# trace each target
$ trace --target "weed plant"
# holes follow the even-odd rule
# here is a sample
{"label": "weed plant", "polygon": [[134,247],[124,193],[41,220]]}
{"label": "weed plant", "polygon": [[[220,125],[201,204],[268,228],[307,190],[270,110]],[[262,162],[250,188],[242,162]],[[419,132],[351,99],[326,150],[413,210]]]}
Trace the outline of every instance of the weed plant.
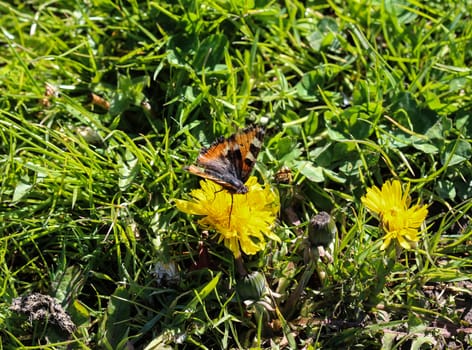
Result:
{"label": "weed plant", "polygon": [[[0,1],[0,349],[10,349],[168,349],[301,348],[464,349],[472,347],[472,232],[471,219],[472,193],[472,6],[469,1],[418,2],[411,0],[359,1],[103,1],[11,1]],[[281,241],[268,240],[264,250],[236,262],[231,251],[218,241],[218,233],[198,226],[198,217],[178,211],[175,200],[188,200],[201,181],[183,168],[194,163],[199,151],[222,135],[226,137],[251,124],[263,125],[267,134],[253,174],[280,195],[280,215],[272,231]],[[427,205],[428,215],[418,232],[419,241],[406,250],[393,241],[385,251],[382,218],[371,215],[361,200],[368,189],[398,179],[414,204]],[[329,230],[316,228],[323,217],[330,222]],[[237,266],[242,263],[250,274],[242,279]]]}

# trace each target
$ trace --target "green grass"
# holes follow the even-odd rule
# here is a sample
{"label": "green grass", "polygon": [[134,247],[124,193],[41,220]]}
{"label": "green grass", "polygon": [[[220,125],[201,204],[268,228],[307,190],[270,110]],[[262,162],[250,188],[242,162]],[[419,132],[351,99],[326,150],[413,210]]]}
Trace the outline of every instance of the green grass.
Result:
{"label": "green grass", "polygon": [[[0,348],[100,348],[119,349],[131,344],[137,348],[382,348],[386,349],[471,348],[472,267],[471,250],[472,163],[472,5],[466,1],[313,1],[257,2],[219,1],[175,2],[42,1],[0,2]],[[265,143],[254,174],[279,190],[282,205],[280,219],[274,229],[283,243],[270,243],[265,251],[244,259],[248,269],[262,273],[270,289],[281,294],[245,304],[236,288],[241,286],[231,252],[199,228],[194,217],[178,212],[172,199],[188,198],[190,190],[198,187],[198,179],[182,170],[196,159],[200,148],[253,122],[266,128]],[[368,215],[360,200],[370,185],[380,185],[392,177],[411,184],[412,198],[430,206],[425,231],[416,249],[404,251],[395,259],[379,249],[383,238],[376,221]],[[70,315],[77,328],[72,336],[51,322],[37,321],[9,309],[15,298],[33,293],[51,294]],[[331,260],[307,264],[303,260],[311,218],[322,210],[331,213],[338,229]],[[289,184],[277,184],[273,177],[283,166],[291,168],[294,180]],[[173,278],[157,278],[156,268],[175,267]],[[200,254],[209,253],[210,267],[195,269]],[[110,103],[108,109],[90,101],[92,93]],[[287,304],[296,300],[295,306],[287,312]]]}

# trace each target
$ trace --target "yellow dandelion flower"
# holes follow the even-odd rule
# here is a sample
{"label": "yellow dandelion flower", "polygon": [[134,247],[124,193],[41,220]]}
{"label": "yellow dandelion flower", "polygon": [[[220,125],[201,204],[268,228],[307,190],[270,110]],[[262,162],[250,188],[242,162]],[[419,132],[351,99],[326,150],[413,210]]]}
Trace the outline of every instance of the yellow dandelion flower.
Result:
{"label": "yellow dandelion flower", "polygon": [[236,258],[240,257],[241,249],[245,254],[252,255],[265,248],[266,238],[279,241],[279,237],[271,231],[280,207],[278,195],[268,186],[263,187],[257,182],[257,177],[250,177],[246,184],[249,191],[245,194],[232,194],[214,182],[206,180],[200,181],[201,189],[191,190],[192,199],[188,201],[184,200],[176,200],[176,205],[179,210],[189,214],[205,216],[198,221],[203,228],[216,230],[220,234],[219,242],[224,241],[225,246],[231,250]]}
{"label": "yellow dandelion flower", "polygon": [[402,192],[401,184],[397,179],[392,181],[388,181],[383,185],[381,191],[377,186],[367,189],[366,195],[361,199],[364,205],[373,213],[380,216],[386,216],[395,215],[395,211],[406,209],[410,203],[410,199],[408,194],[409,190],[409,183],[404,194]]}
{"label": "yellow dandelion flower", "polygon": [[377,186],[367,189],[366,195],[361,198],[362,203],[379,219],[381,228],[385,231],[384,241],[381,247],[382,250],[388,247],[392,240],[396,240],[401,247],[408,249],[415,245],[419,239],[418,234],[418,230],[423,223],[427,215],[428,211],[426,206],[415,205],[410,208],[409,184],[403,193],[401,183],[397,180],[390,180],[385,183],[380,190]]}

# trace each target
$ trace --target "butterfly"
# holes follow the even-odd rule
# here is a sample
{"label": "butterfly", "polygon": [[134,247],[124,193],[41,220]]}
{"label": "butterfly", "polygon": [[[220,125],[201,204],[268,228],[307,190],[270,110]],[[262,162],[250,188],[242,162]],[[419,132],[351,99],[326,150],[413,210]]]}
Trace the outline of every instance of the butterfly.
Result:
{"label": "butterfly", "polygon": [[227,138],[220,137],[216,140],[207,148],[202,148],[196,162],[197,165],[191,165],[184,168],[191,173],[214,182],[220,185],[232,194],[244,194],[248,192],[248,188],[245,184],[255,164],[257,156],[261,149],[265,132],[261,126],[251,126]]}

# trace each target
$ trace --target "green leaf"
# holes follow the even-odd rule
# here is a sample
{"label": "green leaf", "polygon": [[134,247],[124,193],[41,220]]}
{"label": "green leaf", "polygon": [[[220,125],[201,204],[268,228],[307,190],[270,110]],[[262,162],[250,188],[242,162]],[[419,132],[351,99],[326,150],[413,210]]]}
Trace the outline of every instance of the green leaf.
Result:
{"label": "green leaf", "polygon": [[316,167],[312,165],[312,162],[308,161],[296,161],[295,164],[296,169],[309,180],[313,182],[318,183],[322,182],[325,180],[324,173],[324,169],[321,167]]}
{"label": "green leaf", "polygon": [[326,178],[327,178],[337,183],[344,183],[346,182],[346,178],[340,176],[335,172],[329,169],[323,168],[323,172]]}
{"label": "green leaf", "polygon": [[120,157],[119,166],[120,175],[119,182],[118,182],[120,190],[125,191],[134,181],[136,177],[139,173],[140,167],[137,157],[127,149],[123,160]]}
{"label": "green leaf", "polygon": [[130,307],[129,295],[126,287],[118,287],[110,297],[109,300],[105,316],[100,325],[98,334],[99,344],[106,348],[117,349],[118,344],[127,338],[128,333],[130,329],[129,320],[131,308]]}
{"label": "green leaf", "polygon": [[415,142],[411,145],[415,148],[425,153],[426,154],[436,154],[439,152],[439,148],[436,146],[430,143],[420,142]]}
{"label": "green leaf", "polygon": [[436,191],[441,198],[446,199],[453,200],[456,196],[456,190],[453,182],[452,182],[448,180],[438,180],[436,186]]}
{"label": "green leaf", "polygon": [[315,135],[316,131],[318,130],[319,122],[319,114],[315,112],[311,112],[308,116],[307,120],[304,124],[304,130],[306,135]]}
{"label": "green leaf", "polygon": [[52,282],[52,286],[54,289],[54,296],[64,305],[67,300],[73,297],[78,294],[84,282],[84,278],[81,270],[79,266],[76,265],[66,266],[65,270],[58,270],[57,274]]}
{"label": "green leaf", "polygon": [[[214,34],[207,37],[203,40],[196,51],[193,66],[196,71],[200,71],[207,68],[210,72],[215,70],[224,57],[224,53],[228,45],[228,40],[224,35],[218,34]],[[221,69],[220,67],[219,70],[227,69],[226,66],[221,65]]]}
{"label": "green leaf", "polygon": [[442,117],[444,118],[437,119],[439,120],[435,123],[426,131],[425,136],[429,138],[430,139],[444,139],[444,138],[448,132],[452,129],[453,125],[452,126],[452,121],[448,118]]}
{"label": "green leaf", "polygon": [[328,17],[324,17],[326,18],[321,19],[317,26],[317,30],[313,31],[307,38],[308,42],[310,46],[315,52],[319,52],[323,48],[331,46],[336,39],[336,34],[339,30],[338,25],[335,19]]}
{"label": "green leaf", "polygon": [[297,83],[295,87],[299,98],[305,101],[310,102],[315,102],[319,100],[319,93],[318,89],[324,84],[324,78],[320,75],[319,71],[311,71],[304,74],[301,80]]}
{"label": "green leaf", "polygon": [[277,147],[276,151],[277,157],[281,163],[289,163],[300,158],[302,151],[297,147],[296,143],[292,137],[285,137],[280,139],[279,139],[277,143]]}
{"label": "green leaf", "polygon": [[468,139],[472,139],[472,117],[469,113],[459,117],[455,120],[456,126],[459,131],[464,137]]}
{"label": "green leaf", "polygon": [[67,309],[67,311],[70,315],[74,323],[77,327],[84,326],[90,326],[91,315],[87,306],[77,299],[75,299],[72,303]]}
{"label": "green leaf", "polygon": [[449,142],[446,147],[446,148],[440,157],[443,165],[447,163],[448,167],[454,166],[466,161],[470,159],[472,154],[472,147],[470,143],[464,140],[457,140],[459,141]]}
{"label": "green leaf", "polygon": [[20,183],[16,185],[13,195],[12,202],[14,204],[16,203],[25,197],[30,191],[33,186],[33,184],[22,182],[20,182]]}

